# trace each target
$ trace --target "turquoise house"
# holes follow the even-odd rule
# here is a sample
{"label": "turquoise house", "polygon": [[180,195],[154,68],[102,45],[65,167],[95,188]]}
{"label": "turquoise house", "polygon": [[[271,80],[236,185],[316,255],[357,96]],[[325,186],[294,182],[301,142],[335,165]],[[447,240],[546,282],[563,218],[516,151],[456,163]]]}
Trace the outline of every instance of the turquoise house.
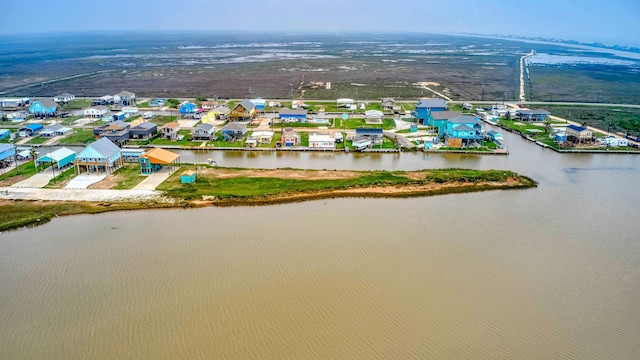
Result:
{"label": "turquoise house", "polygon": [[52,100],[48,99],[38,99],[34,100],[29,108],[29,112],[37,117],[44,117],[55,116],[56,114],[58,104]]}
{"label": "turquoise house", "polygon": [[107,138],[103,137],[89,145],[78,154],[75,162],[79,170],[83,169],[89,172],[93,172],[100,173],[104,171],[105,173],[110,174],[123,164],[123,160],[121,154],[121,149]]}
{"label": "turquoise house", "polygon": [[429,116],[434,112],[445,111],[447,106],[445,100],[437,98],[431,99],[421,99],[418,103],[412,115],[417,118],[419,122],[420,122],[426,125],[426,121]]}
{"label": "turquoise house", "polygon": [[447,122],[451,119],[461,116],[463,112],[455,111],[439,111],[433,112],[428,113],[426,118],[424,122],[424,125],[436,128],[438,131],[438,136],[443,136],[444,134]]}
{"label": "turquoise house", "polygon": [[47,154],[36,159],[36,166],[44,164],[51,164],[59,169],[66,167],[64,166],[72,165],[75,159],[77,154],[73,151],[67,148],[61,148],[53,152]]}
{"label": "turquoise house", "polygon": [[446,124],[444,138],[445,136],[445,141],[451,143],[451,140],[454,140],[453,143],[458,143],[464,146],[469,146],[478,143],[482,144],[483,140],[482,128],[481,121],[473,116],[463,115],[449,120]]}

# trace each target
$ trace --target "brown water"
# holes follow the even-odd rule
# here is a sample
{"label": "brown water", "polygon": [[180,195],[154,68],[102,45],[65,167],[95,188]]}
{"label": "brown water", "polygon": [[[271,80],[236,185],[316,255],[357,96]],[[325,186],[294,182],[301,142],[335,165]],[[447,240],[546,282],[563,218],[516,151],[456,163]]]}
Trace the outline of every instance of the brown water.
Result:
{"label": "brown water", "polygon": [[218,163],[230,166],[411,169],[437,167],[509,168],[531,176],[541,183],[537,189],[406,199],[342,199],[263,207],[125,212],[60,218],[42,227],[0,234],[0,359],[199,359],[413,359],[417,358],[486,359],[637,359],[640,352],[640,249],[637,198],[640,158],[629,155],[562,156],[507,136],[513,148],[511,156],[442,156],[411,154],[358,157],[335,154],[272,154],[216,153]]}

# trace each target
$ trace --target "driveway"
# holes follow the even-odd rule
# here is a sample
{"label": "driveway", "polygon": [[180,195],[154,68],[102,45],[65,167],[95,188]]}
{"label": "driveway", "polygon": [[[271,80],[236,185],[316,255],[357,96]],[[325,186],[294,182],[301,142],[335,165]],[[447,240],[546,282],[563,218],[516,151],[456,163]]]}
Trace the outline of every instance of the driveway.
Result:
{"label": "driveway", "polygon": [[108,175],[93,175],[81,174],[71,180],[63,189],[85,189],[89,186],[104,179]]}
{"label": "driveway", "polygon": [[[11,187],[18,188],[41,188],[47,185],[53,176],[51,169],[47,169],[42,172],[36,174],[26,179],[12,185]],[[59,175],[59,171],[57,171],[57,175]]]}
{"label": "driveway", "polygon": [[133,190],[153,190],[168,178],[171,174],[167,167],[163,167],[163,168],[156,172],[150,175],[145,179],[133,188]]}

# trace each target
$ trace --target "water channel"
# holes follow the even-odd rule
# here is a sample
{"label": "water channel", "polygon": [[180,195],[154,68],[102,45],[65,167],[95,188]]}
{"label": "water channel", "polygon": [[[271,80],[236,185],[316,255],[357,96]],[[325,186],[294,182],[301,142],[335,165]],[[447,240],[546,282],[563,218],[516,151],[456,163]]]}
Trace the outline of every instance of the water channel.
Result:
{"label": "water channel", "polygon": [[538,180],[539,188],[519,191],[501,191],[407,199],[335,199],[273,206],[136,211],[60,218],[39,227],[0,234],[0,359],[131,359],[148,358],[223,359],[408,359],[413,358],[502,359],[636,359],[640,351],[640,243],[638,239],[640,158],[634,155],[560,154],[539,147],[511,134],[504,134],[511,153],[507,156],[403,154],[281,153],[234,152],[182,153],[183,161],[203,161],[212,157],[219,165],[262,168],[367,169],[405,170],[452,167],[513,170]]}

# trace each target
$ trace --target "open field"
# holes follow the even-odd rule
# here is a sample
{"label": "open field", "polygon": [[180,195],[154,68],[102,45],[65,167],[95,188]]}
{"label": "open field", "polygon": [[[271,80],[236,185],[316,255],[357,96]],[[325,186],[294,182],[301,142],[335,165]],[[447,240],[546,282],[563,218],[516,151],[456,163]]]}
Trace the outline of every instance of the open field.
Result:
{"label": "open field", "polygon": [[[552,44],[535,44],[495,39],[426,34],[352,34],[346,37],[328,34],[308,34],[304,43],[293,42],[290,36],[275,34],[253,34],[249,37],[236,34],[184,34],[177,37],[143,33],[135,37],[107,34],[92,36],[92,48],[82,41],[75,42],[67,36],[12,43],[4,58],[6,74],[0,78],[0,91],[6,95],[53,96],[64,91],[86,98],[116,93],[124,89],[136,92],[140,97],[191,98],[234,98],[255,97],[286,99],[302,98],[333,99],[344,97],[358,99],[375,99],[388,96],[401,100],[435,96],[432,90],[456,100],[502,100],[506,90],[506,100],[515,100],[518,90],[519,58],[533,49],[538,53],[575,57],[588,55],[613,60],[613,55],[590,50],[575,50]],[[637,62],[630,65],[583,65],[531,66],[534,99],[594,101],[640,103],[637,74]],[[35,43],[47,56],[33,57],[29,51]],[[192,48],[184,48],[185,43],[197,45]],[[60,43],[76,45],[60,47]],[[422,87],[417,83],[430,83]],[[79,99],[74,105],[82,105]]]}
{"label": "open field", "polygon": [[599,107],[595,104],[593,107],[581,106],[562,106],[550,105],[545,107],[553,115],[590,126],[605,130],[609,129],[613,132],[620,132],[624,133],[629,132],[634,135],[640,136],[640,109],[632,108],[621,108]]}

